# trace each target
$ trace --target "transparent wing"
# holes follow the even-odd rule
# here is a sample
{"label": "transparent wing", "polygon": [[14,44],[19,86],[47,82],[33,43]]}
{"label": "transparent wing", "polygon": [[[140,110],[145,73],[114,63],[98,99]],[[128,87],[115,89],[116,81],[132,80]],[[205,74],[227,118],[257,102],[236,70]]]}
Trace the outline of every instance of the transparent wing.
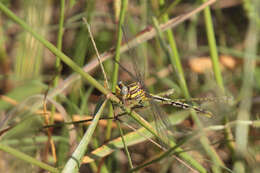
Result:
{"label": "transparent wing", "polygon": [[161,146],[162,144],[165,148],[169,148],[170,144],[170,135],[169,130],[171,125],[167,115],[155,101],[151,100],[149,102],[150,106],[151,104],[151,109],[157,132],[161,139],[160,140]]}
{"label": "transparent wing", "polygon": [[[132,59],[132,64],[134,72],[135,72],[135,76],[134,79],[142,85],[140,86],[144,86],[144,73],[142,73],[139,67],[138,63],[140,63],[140,60],[137,55],[136,56],[133,50],[129,48],[128,50],[129,54],[133,60]],[[123,30],[124,37],[127,43],[127,41],[126,33],[124,27],[122,27],[122,32]],[[130,73],[132,77],[133,75],[132,73],[128,71],[129,75]]]}
{"label": "transparent wing", "polygon": [[[169,144],[169,137],[168,130],[167,130],[170,126],[169,121],[167,121],[167,116],[166,114],[159,106],[155,101],[150,100],[149,103],[151,107],[151,114],[153,115],[152,119],[154,120],[155,124],[156,130],[158,134],[162,140],[159,139],[160,143],[163,147],[168,148]],[[134,55],[134,52],[130,49],[129,48],[129,53],[132,59],[131,64],[132,62],[133,69],[135,73],[135,77],[134,78],[141,86],[143,90],[147,93],[149,93],[145,85],[144,78],[144,71],[141,71],[140,65],[139,65],[141,60],[138,56]],[[126,34],[124,28],[122,27],[125,39],[127,40]],[[134,76],[127,70],[124,70],[130,74],[130,76]]]}

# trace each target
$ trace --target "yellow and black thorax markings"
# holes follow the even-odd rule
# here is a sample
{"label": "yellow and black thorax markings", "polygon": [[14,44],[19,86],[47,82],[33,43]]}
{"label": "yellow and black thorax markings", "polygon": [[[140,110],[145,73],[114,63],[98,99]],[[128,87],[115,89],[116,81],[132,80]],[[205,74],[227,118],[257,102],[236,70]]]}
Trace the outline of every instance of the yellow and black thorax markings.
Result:
{"label": "yellow and black thorax markings", "polygon": [[128,85],[125,85],[121,82],[117,85],[116,90],[116,94],[119,98],[123,100],[136,101],[143,101],[147,99],[146,97],[146,93],[142,88],[140,84],[141,83],[135,82]]}
{"label": "yellow and black thorax markings", "polygon": [[140,101],[141,100],[146,100],[147,98],[146,99],[146,94],[144,90],[142,88],[140,84],[140,83],[135,82],[135,83],[130,84],[126,87],[128,87],[128,92],[127,99],[132,100]]}

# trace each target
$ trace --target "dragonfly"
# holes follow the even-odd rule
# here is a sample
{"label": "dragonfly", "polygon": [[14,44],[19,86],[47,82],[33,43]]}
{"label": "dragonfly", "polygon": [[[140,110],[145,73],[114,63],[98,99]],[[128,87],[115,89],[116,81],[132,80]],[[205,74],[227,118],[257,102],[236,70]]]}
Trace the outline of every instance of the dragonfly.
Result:
{"label": "dragonfly", "polygon": [[131,107],[136,108],[142,108],[145,102],[149,102],[149,106],[151,107],[151,112],[150,112],[153,116],[157,133],[159,136],[159,138],[157,137],[160,147],[165,150],[171,146],[169,146],[170,142],[170,136],[168,132],[168,130],[170,126],[170,124],[168,120],[167,115],[161,108],[158,104],[168,105],[179,108],[184,109],[192,109],[196,111],[198,113],[205,115],[210,118],[214,115],[211,112],[195,106],[168,98],[157,95],[152,94],[148,92],[144,85],[142,85],[143,81],[139,81],[131,83],[127,85],[122,82],[124,81],[119,81],[116,87],[116,96],[119,97],[123,104],[127,105],[131,105]]}
{"label": "dragonfly", "polygon": [[207,115],[208,117],[212,117],[212,113],[209,111],[207,111],[196,106],[191,105],[186,103],[174,100],[149,93],[143,89],[140,82],[135,82],[128,85],[126,85],[121,81],[119,81],[117,86],[116,89],[116,94],[124,103],[128,101],[133,102],[133,101],[136,102],[141,105],[144,101],[153,100],[160,103],[164,104],[169,105],[183,109],[192,109],[199,113],[201,113]]}
{"label": "dragonfly", "polygon": [[[115,94],[120,99],[123,104],[129,104],[133,105],[133,109],[139,108],[143,108],[145,102],[148,102],[151,109],[150,113],[153,115],[153,119],[155,123],[155,129],[159,135],[162,139],[166,139],[166,143],[159,138],[157,138],[159,141],[158,145],[160,145],[163,150],[165,150],[170,147],[169,144],[170,138],[168,132],[170,125],[167,118],[168,115],[163,111],[159,104],[169,105],[175,107],[183,109],[192,109],[199,113],[204,114],[210,117],[213,115],[209,112],[199,107],[195,106],[179,101],[158,95],[152,94],[147,90],[144,84],[144,80],[139,71],[137,66],[133,63],[135,70],[136,75],[131,74],[130,72],[120,65],[121,68],[130,75],[130,73],[134,82],[127,84],[120,80],[117,84]],[[68,124],[74,124],[83,123],[88,121],[92,121],[92,119],[88,119],[90,120],[85,120],[73,122],[54,124],[46,125],[41,127],[41,122],[33,123],[36,122],[31,120],[32,123],[29,126],[28,123],[24,123],[26,127],[30,126],[30,132],[36,132],[42,130],[39,128],[48,128],[58,126],[62,126]],[[100,119],[112,119],[117,120],[121,115],[125,115],[125,113],[122,113],[110,118],[106,117]],[[41,139],[37,136],[33,138],[32,145]],[[23,138],[27,139],[29,132],[27,132],[25,137]],[[15,131],[18,135],[19,128]],[[12,139],[13,138],[12,134],[10,135]],[[19,132],[23,135],[25,133]],[[34,117],[35,120],[38,117]],[[26,142],[25,145],[29,145]],[[8,136],[6,136],[8,140]],[[45,147],[41,146],[42,148]]]}
{"label": "dragonfly", "polygon": [[[168,120],[167,115],[161,108],[158,104],[168,105],[179,108],[184,109],[192,109],[199,113],[207,116],[208,117],[212,117],[213,114],[209,111],[207,111],[199,107],[195,106],[179,101],[153,94],[149,93],[144,83],[144,76],[141,72],[140,68],[138,67],[137,62],[140,62],[136,58],[132,53],[131,57],[134,59],[131,64],[134,70],[135,75],[128,70],[115,60],[113,61],[118,64],[120,68],[130,76],[134,80],[135,81],[127,85],[121,80],[117,83],[116,90],[114,94],[120,99],[122,103],[127,105],[131,105],[131,108],[142,108],[145,102],[148,102],[150,107],[151,107],[150,112],[153,116],[153,120],[154,120],[157,133],[159,136],[159,143],[163,145],[163,148],[169,148],[169,144],[170,138],[168,132],[170,126],[170,122]],[[124,28],[123,32],[125,36]],[[161,139],[167,139],[162,141]]]}
{"label": "dragonfly", "polygon": [[[122,103],[127,105],[131,105],[133,110],[139,108],[145,108],[144,103],[148,101],[151,108],[152,112],[156,126],[157,132],[159,134],[163,133],[167,136],[165,132],[169,126],[169,122],[167,122],[167,115],[161,109],[158,104],[168,105],[179,108],[184,109],[192,109],[199,113],[207,116],[208,117],[212,117],[213,114],[209,111],[207,111],[199,107],[188,104],[183,102],[153,94],[149,93],[144,84],[144,79],[141,73],[137,64],[138,61],[132,53],[132,57],[135,59],[132,64],[134,71],[135,75],[115,60],[112,60],[119,65],[121,69],[125,72],[135,81],[127,85],[121,80],[117,83],[116,90],[114,94],[120,99]],[[77,124],[92,121],[92,119],[86,119],[88,120],[83,120],[49,125],[44,126],[44,128],[54,127],[57,126],[61,126],[65,124]],[[116,120],[127,113],[123,113],[119,114],[114,117],[105,117],[101,118],[102,120],[107,119],[112,119]],[[125,36],[125,31],[124,34]]]}
{"label": "dragonfly", "polygon": [[[212,116],[211,112],[205,110],[199,107],[195,106],[179,101],[153,94],[147,91],[145,84],[144,86],[144,81],[143,76],[140,71],[137,64],[134,62],[138,62],[138,60],[134,60],[132,64],[135,72],[135,75],[128,70],[119,63],[114,60],[115,63],[118,63],[122,70],[130,75],[135,82],[133,82],[127,85],[121,80],[117,83],[115,95],[119,98],[123,104],[129,104],[133,105],[133,109],[139,108],[143,108],[145,102],[149,102],[149,106],[151,106],[151,110],[156,125],[156,129],[158,134],[164,134],[166,137],[167,135],[165,132],[169,126],[169,122],[167,122],[167,114],[162,110],[158,104],[170,105],[171,106],[183,109],[192,109],[199,113],[206,115],[210,118]],[[73,124],[77,124],[92,121],[92,119],[87,119],[89,120],[84,120],[69,122],[54,124],[46,125],[42,128],[48,128],[52,127]],[[121,113],[112,118],[108,117],[100,118],[103,119],[116,119],[121,116],[126,114],[125,113]],[[136,57],[133,54],[132,57]]]}
{"label": "dragonfly", "polygon": [[[210,111],[205,110],[199,107],[195,106],[176,100],[175,100],[157,95],[152,94],[146,91],[143,87],[140,82],[134,82],[128,85],[126,85],[120,80],[117,84],[116,88],[116,92],[114,94],[119,98],[120,98],[121,102],[126,105],[131,105],[132,110],[138,109],[141,108],[145,108],[144,103],[152,100],[159,103],[159,104],[168,105],[179,108],[184,109],[192,109],[199,113],[211,118],[213,115]],[[93,121],[92,117],[87,119],[69,122],[65,122],[47,125],[44,126],[44,128],[57,127],[65,125],[76,124],[78,124]],[[102,117],[101,120],[107,120],[114,119],[114,120],[126,114],[125,112],[119,114],[114,117]]]}

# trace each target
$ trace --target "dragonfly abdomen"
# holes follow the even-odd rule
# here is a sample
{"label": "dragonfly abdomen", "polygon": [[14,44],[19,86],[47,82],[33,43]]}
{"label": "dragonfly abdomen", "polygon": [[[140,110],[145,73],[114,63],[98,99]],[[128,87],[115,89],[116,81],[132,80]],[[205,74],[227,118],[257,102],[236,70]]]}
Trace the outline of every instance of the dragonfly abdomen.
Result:
{"label": "dragonfly abdomen", "polygon": [[172,100],[167,98],[154,95],[151,95],[150,93],[150,97],[156,101],[161,102],[163,104],[165,104],[173,106],[184,109],[192,109],[199,113],[208,114],[210,117],[211,115],[211,113],[200,108],[195,106],[191,105],[181,102]]}

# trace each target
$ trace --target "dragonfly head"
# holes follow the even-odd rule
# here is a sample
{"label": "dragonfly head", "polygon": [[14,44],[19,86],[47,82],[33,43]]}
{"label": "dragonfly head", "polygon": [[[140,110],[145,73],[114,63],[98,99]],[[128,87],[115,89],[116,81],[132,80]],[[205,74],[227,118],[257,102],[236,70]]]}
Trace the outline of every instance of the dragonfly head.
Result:
{"label": "dragonfly head", "polygon": [[125,98],[127,96],[128,92],[128,87],[125,85],[124,84],[122,81],[119,81],[117,85],[117,89],[116,87],[117,91],[116,93],[118,93],[116,94],[122,97],[123,98]]}

